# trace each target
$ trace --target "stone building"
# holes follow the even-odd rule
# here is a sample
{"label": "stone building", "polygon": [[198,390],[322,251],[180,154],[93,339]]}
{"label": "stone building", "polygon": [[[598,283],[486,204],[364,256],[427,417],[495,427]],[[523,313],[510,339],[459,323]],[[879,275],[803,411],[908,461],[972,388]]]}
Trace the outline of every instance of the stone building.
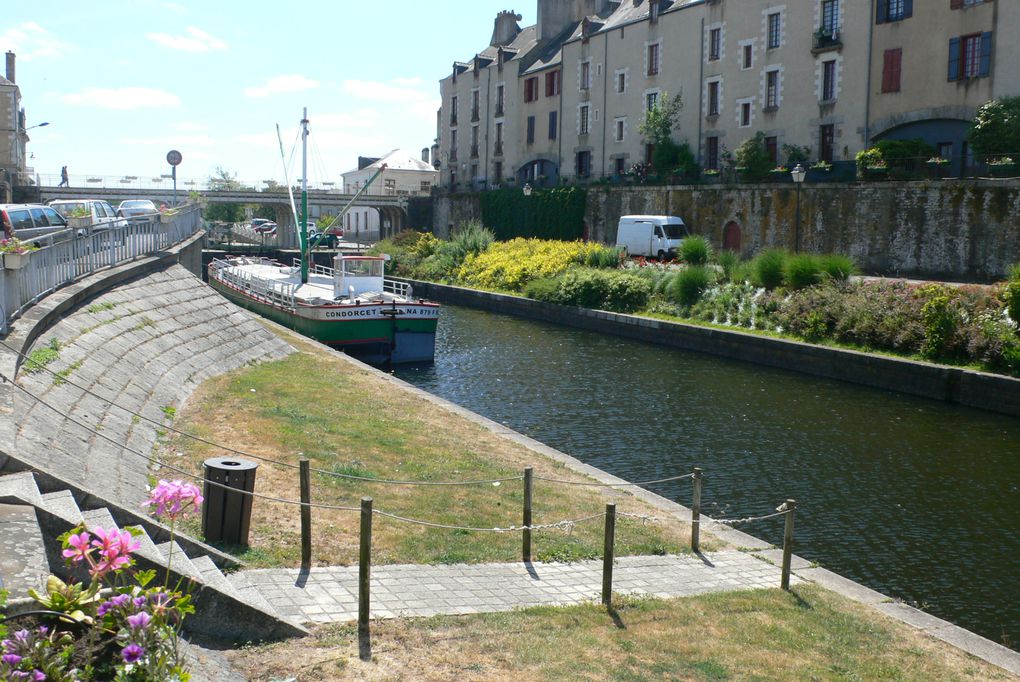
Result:
{"label": "stone building", "polygon": [[442,104],[438,118],[436,163],[443,187],[461,190],[529,183],[543,185],[563,178],[581,181],[622,175],[636,162],[650,160],[651,150],[638,130],[646,111],[666,93],[683,98],[683,108],[672,136],[678,143],[686,141],[704,168],[718,168],[725,153],[760,132],[776,164],[786,162],[786,146],[807,147],[809,159],[851,164],[857,152],[882,139],[922,138],[946,158],[969,162],[965,134],[978,107],[990,98],[1020,94],[1020,56],[1020,3],[1015,0],[757,0],[537,0],[538,24],[521,28],[519,14],[500,12],[488,47],[467,62],[455,62],[451,74],[440,81]]}
{"label": "stone building", "polygon": [[[358,168],[342,174],[345,193],[357,193],[385,164],[385,168],[366,190],[366,194],[393,196],[428,196],[438,183],[439,171],[432,167],[426,158],[418,158],[412,153],[397,148],[382,158],[359,157]],[[390,236],[397,230],[399,221],[386,209],[355,206],[349,210],[344,219],[344,231],[353,238],[357,236],[361,241],[373,241]]]}
{"label": "stone building", "polygon": [[21,94],[15,78],[15,53],[6,52],[6,77],[0,77],[0,203],[10,203],[12,188],[26,172],[25,148],[28,137],[25,131],[25,113],[21,106]]}

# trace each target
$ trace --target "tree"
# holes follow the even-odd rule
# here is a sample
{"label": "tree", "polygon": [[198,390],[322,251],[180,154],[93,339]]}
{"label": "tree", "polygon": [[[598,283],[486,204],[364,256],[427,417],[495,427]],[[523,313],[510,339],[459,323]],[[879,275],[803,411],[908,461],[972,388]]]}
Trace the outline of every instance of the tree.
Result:
{"label": "tree", "polygon": [[[203,211],[205,220],[235,223],[243,222],[244,216],[243,204],[227,203],[219,203],[209,202]],[[236,175],[221,167],[217,167],[214,174],[209,179],[209,186],[211,191],[228,191],[241,189],[241,183],[236,179]]]}
{"label": "tree", "polygon": [[969,133],[969,140],[973,151],[980,156],[993,157],[1020,155],[1020,96],[1012,96],[989,101],[980,107]]}
{"label": "tree", "polygon": [[765,144],[765,136],[764,132],[759,132],[753,137],[747,139],[738,146],[734,153],[736,166],[741,169],[746,180],[756,181],[765,178],[773,166],[772,162]]}
{"label": "tree", "polygon": [[681,95],[671,96],[667,93],[663,93],[661,97],[654,106],[647,110],[643,121],[638,126],[639,131],[648,143],[657,145],[671,140],[672,132],[683,106]]}

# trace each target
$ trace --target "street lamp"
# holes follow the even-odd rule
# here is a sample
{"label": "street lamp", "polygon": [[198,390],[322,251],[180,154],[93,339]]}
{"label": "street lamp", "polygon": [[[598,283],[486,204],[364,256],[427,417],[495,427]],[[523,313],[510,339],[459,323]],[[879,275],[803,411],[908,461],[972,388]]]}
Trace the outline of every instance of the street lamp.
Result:
{"label": "street lamp", "polygon": [[525,184],[522,189],[523,193],[525,197],[530,197],[532,193],[532,187],[529,183],[525,183]]}
{"label": "street lamp", "polygon": [[791,172],[792,178],[796,186],[796,207],[795,230],[795,252],[799,252],[800,248],[800,195],[801,187],[806,177],[806,171],[799,162]]}

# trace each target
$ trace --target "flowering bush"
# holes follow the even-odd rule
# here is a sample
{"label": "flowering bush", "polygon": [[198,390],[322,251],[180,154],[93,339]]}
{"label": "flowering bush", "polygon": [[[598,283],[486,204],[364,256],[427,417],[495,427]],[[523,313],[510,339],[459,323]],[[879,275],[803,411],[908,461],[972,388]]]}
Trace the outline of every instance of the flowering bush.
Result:
{"label": "flowering bush", "polygon": [[532,280],[557,276],[565,272],[571,265],[599,260],[592,252],[608,250],[604,245],[593,243],[518,238],[505,242],[494,242],[485,252],[468,255],[458,270],[456,279],[459,283],[480,288],[510,291],[521,291],[526,284]]}
{"label": "flowering bush", "polygon": [[11,238],[0,240],[0,253],[5,253],[24,254],[36,250],[36,248],[33,244],[22,241],[15,237],[11,237]]}
{"label": "flowering bush", "polygon": [[993,158],[988,161],[988,165],[993,166],[1003,166],[1012,165],[1014,162],[1012,158],[1004,156],[1004,157]]}
{"label": "flowering bush", "polygon": [[[22,628],[0,642],[0,680],[69,682],[99,680],[138,681],[189,679],[181,663],[178,648],[178,635],[185,616],[194,612],[189,595],[168,587],[168,580],[161,586],[151,586],[156,571],[134,571],[132,554],[141,547],[131,530],[77,527],[61,537],[62,554],[71,569],[84,568],[91,579],[87,586],[80,582],[66,583],[53,575],[48,579],[45,593],[28,591],[47,611],[31,628]],[[171,534],[176,519],[199,508],[203,500],[196,486],[178,481],[160,481],[146,504],[171,521]]]}

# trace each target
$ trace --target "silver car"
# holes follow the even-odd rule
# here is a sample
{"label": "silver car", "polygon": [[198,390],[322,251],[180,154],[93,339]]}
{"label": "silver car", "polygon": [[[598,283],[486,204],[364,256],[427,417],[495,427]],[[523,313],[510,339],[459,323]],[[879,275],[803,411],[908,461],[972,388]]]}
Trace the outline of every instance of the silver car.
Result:
{"label": "silver car", "polygon": [[88,218],[93,229],[105,229],[123,227],[127,227],[128,221],[117,216],[116,212],[107,201],[92,199],[61,199],[50,201],[48,205],[66,218],[74,211],[82,211],[86,213],[84,217]]}
{"label": "silver car", "polygon": [[2,238],[6,239],[16,237],[23,241],[31,242],[37,246],[47,245],[51,240],[51,235],[68,229],[67,221],[56,211],[48,206],[32,204],[0,204],[0,225],[3,229]]}
{"label": "silver car", "polygon": [[126,219],[133,224],[154,222],[159,214],[159,211],[152,200],[123,200],[118,206],[116,210],[116,215]]}

